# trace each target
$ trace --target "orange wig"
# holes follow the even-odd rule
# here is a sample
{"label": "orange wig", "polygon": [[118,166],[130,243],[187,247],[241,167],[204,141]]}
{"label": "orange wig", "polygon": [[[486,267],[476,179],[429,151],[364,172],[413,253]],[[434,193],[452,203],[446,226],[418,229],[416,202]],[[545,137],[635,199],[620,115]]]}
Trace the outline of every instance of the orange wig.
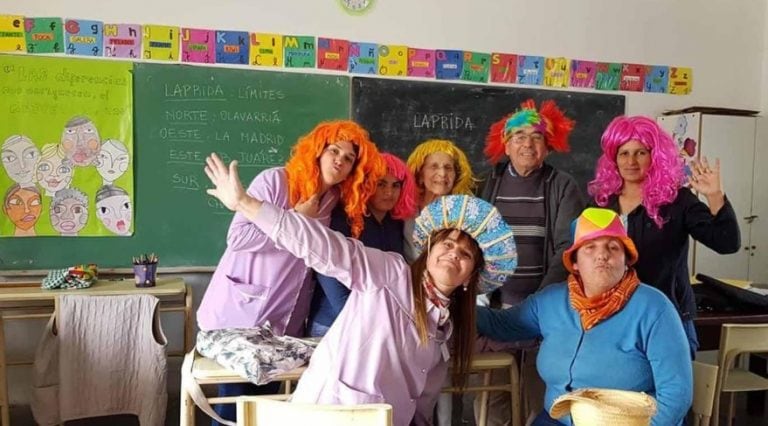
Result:
{"label": "orange wig", "polygon": [[368,132],[356,123],[346,120],[320,122],[310,133],[301,137],[292,149],[291,156],[285,166],[288,178],[289,200],[291,207],[305,201],[318,192],[321,186],[319,159],[327,145],[341,141],[348,141],[356,147],[357,154],[354,166],[347,178],[339,184],[342,203],[350,224],[353,237],[358,237],[363,228],[363,219],[367,211],[366,205],[370,197],[375,193],[379,179],[386,174],[386,166],[375,145],[370,139]]}

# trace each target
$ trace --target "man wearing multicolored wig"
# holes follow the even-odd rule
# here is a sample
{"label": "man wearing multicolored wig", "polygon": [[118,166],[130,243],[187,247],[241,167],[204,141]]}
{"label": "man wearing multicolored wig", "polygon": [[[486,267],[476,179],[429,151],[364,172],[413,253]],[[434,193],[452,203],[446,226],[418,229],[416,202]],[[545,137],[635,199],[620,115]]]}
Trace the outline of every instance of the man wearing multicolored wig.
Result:
{"label": "man wearing multicolored wig", "polygon": [[[513,227],[518,253],[518,268],[496,295],[500,297],[500,306],[495,302],[496,307],[510,307],[516,305],[543,286],[565,280],[568,274],[561,261],[563,252],[570,246],[570,224],[584,208],[584,202],[577,184],[573,177],[544,163],[550,151],[569,152],[568,138],[574,126],[574,121],[566,117],[553,100],[544,101],[538,110],[534,101],[529,99],[521,104],[521,108],[515,112],[507,115],[492,125],[486,139],[485,155],[494,168],[485,183],[482,198],[495,205],[504,218]],[[503,406],[510,402],[506,394],[496,392],[491,395],[488,424],[506,424],[500,417],[503,413],[509,416],[509,409]],[[485,350],[513,349],[491,344]]]}

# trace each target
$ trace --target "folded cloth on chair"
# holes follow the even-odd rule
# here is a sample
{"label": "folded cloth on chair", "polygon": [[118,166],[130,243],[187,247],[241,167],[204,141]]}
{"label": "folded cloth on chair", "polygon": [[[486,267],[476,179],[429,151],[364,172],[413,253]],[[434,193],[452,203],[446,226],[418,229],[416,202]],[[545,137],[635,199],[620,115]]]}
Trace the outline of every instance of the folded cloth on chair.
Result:
{"label": "folded cloth on chair", "polygon": [[233,328],[205,331],[200,331],[197,336],[196,349],[203,356],[213,359],[222,366],[258,385],[266,384],[279,375],[299,367],[308,362],[317,342],[286,336],[275,336],[269,323],[261,327],[251,328]]}

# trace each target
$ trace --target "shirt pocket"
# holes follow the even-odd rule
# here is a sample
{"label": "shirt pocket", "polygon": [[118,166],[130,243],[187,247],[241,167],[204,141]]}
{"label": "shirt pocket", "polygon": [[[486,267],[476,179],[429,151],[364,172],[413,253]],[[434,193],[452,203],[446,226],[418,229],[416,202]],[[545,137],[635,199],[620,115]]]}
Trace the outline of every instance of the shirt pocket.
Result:
{"label": "shirt pocket", "polygon": [[227,275],[227,279],[232,287],[235,298],[242,303],[246,304],[251,303],[262,303],[266,301],[270,294],[272,289],[268,286],[254,283],[248,283],[242,282]]}
{"label": "shirt pocket", "polygon": [[385,403],[385,398],[381,395],[368,393],[357,389],[339,379],[336,384],[335,395],[336,400],[343,404],[362,404]]}

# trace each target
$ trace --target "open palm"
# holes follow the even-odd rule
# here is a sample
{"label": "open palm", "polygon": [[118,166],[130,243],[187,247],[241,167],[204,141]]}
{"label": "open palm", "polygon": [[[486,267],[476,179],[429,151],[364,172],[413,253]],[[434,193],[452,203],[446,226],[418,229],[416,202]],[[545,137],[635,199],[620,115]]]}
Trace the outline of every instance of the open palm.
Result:
{"label": "open palm", "polygon": [[232,161],[228,168],[216,153],[212,153],[206,160],[205,172],[215,188],[205,191],[210,195],[216,198],[229,209],[235,211],[242,201],[247,195],[239,178],[238,172],[237,161]]}
{"label": "open palm", "polygon": [[716,159],[714,166],[710,165],[706,158],[702,157],[701,161],[695,161],[692,165],[692,174],[689,180],[691,187],[702,195],[706,196],[715,194],[721,191],[720,164],[719,159]]}

